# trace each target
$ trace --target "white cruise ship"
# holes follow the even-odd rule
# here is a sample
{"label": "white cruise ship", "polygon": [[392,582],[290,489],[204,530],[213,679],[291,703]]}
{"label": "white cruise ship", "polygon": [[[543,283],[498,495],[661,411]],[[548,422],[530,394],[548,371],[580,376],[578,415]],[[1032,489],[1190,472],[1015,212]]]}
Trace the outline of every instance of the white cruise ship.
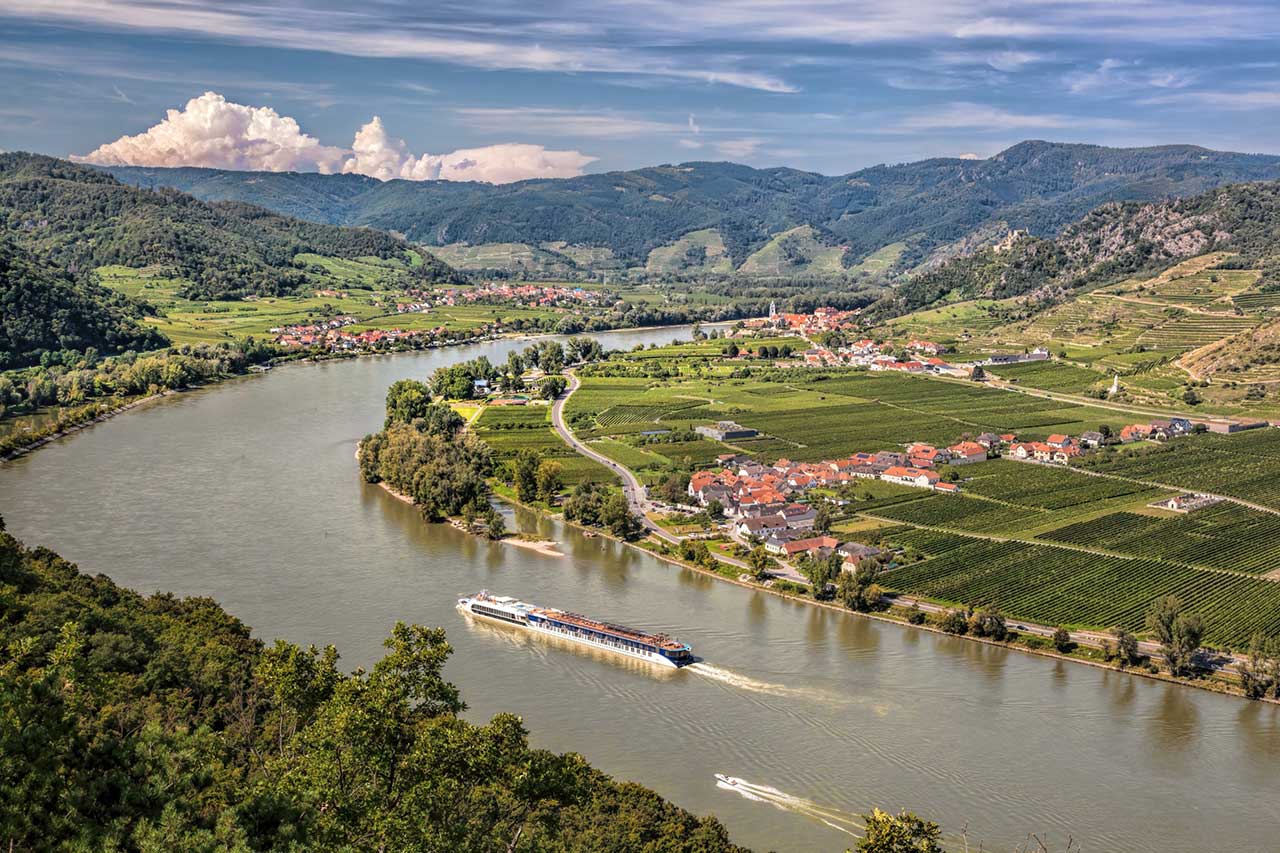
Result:
{"label": "white cruise ship", "polygon": [[675,669],[695,661],[690,646],[663,634],[651,634],[633,629],[592,619],[576,614],[530,604],[508,596],[492,596],[485,590],[474,595],[458,598],[457,609],[473,616],[521,627],[532,632],[545,634]]}

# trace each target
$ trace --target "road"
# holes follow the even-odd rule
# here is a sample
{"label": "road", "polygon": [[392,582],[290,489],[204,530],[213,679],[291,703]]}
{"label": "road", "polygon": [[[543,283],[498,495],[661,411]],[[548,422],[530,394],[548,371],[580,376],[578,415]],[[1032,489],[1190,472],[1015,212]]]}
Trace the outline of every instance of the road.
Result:
{"label": "road", "polygon": [[[564,393],[554,401],[551,410],[553,428],[563,440],[581,454],[607,467],[621,479],[629,507],[648,531],[667,543],[680,544],[681,538],[663,529],[647,515],[651,505],[647,498],[645,487],[630,469],[591,448],[568,427],[563,418],[564,405],[581,384],[577,376],[570,372],[566,375],[570,383]],[[1202,649],[1200,665],[1219,671],[1227,670],[1244,659],[1243,655],[1237,656],[1217,655]],[[925,612],[937,613],[953,609],[904,595],[886,596],[891,603],[908,607],[915,605]],[[1080,645],[1099,647],[1111,638],[1106,632],[1074,631],[1071,635],[1072,641]],[[1021,620],[1009,620],[1018,630],[1025,633],[1051,637],[1057,627],[1036,624]],[[750,567],[743,561],[711,551],[712,557],[724,563],[750,572]],[[1157,660],[1160,655],[1158,644],[1139,642],[1140,651]]]}

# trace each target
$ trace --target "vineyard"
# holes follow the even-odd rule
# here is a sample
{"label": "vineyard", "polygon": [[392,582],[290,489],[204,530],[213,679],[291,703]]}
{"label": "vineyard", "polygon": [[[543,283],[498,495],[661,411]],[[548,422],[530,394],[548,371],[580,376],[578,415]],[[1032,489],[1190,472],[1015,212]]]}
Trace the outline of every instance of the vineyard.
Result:
{"label": "vineyard", "polygon": [[549,417],[550,407],[542,406],[523,407],[489,407],[484,410],[473,426],[476,435],[488,444],[498,462],[509,459],[522,450],[530,450],[545,458],[552,458],[561,464],[564,481],[570,485],[585,481],[606,482],[613,480],[613,474],[603,466],[576,453],[552,430]]}
{"label": "vineyard", "polygon": [[1093,546],[1128,554],[1153,557],[1220,569],[1267,574],[1280,568],[1280,517],[1228,503],[1223,503],[1188,514],[1172,518],[1142,515],[1126,512],[1114,513],[1040,534],[1038,538],[1070,544]]}
{"label": "vineyard", "polygon": [[968,492],[997,500],[1050,510],[1060,510],[1078,506],[1095,507],[1102,501],[1148,493],[1150,489],[1144,485],[1107,478],[1090,477],[1068,469],[1001,460],[989,462],[972,470],[973,474],[963,485]]}
{"label": "vineyard", "polygon": [[1042,361],[990,367],[989,371],[1002,379],[1020,384],[1031,388],[1077,394],[1083,393],[1110,380],[1109,376],[1098,371],[1053,361]]}
{"label": "vineyard", "polygon": [[1154,599],[1165,594],[1176,594],[1190,610],[1205,618],[1207,643],[1238,649],[1246,646],[1255,631],[1280,639],[1280,583],[1237,575],[1208,571],[1165,561],[1104,556],[1045,545],[982,540],[955,547],[925,561],[894,569],[884,576],[884,583],[893,590],[959,604],[993,604],[1012,616],[1050,625],[1063,624],[1103,628],[1118,625],[1137,631],[1142,630],[1145,613]]}
{"label": "vineyard", "polygon": [[1280,429],[1259,429],[1235,435],[1208,434],[1178,438],[1164,444],[1087,457],[1078,466],[1082,468],[1135,479],[1168,484],[1176,487],[1225,495],[1280,510]]}

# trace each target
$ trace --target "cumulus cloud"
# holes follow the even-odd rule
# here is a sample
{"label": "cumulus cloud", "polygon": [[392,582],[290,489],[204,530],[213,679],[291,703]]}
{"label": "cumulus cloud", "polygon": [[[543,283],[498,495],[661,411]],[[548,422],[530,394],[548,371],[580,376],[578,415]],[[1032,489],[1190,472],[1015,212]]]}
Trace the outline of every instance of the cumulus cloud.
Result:
{"label": "cumulus cloud", "polygon": [[577,151],[558,151],[531,144],[507,143],[438,154],[414,155],[403,140],[389,135],[378,116],[359,129],[349,149],[327,146],[302,131],[297,122],[269,107],[253,107],[230,102],[217,93],[208,92],[190,100],[182,110],[170,109],[165,119],[141,134],[125,136],[74,160],[102,165],[191,166],[252,171],[307,171],[355,173],[382,179],[476,181],[503,183],[533,178],[553,178],[577,176],[595,158]]}
{"label": "cumulus cloud", "polygon": [[229,102],[220,94],[207,92],[190,100],[182,110],[169,109],[164,120],[140,134],[122,137],[74,160],[102,165],[188,166],[242,170],[334,172],[340,169],[345,152],[341,149],[323,145],[315,138],[304,133],[294,119],[280,115],[271,107],[252,107]]}
{"label": "cumulus cloud", "polygon": [[352,148],[352,155],[343,165],[343,172],[369,175],[384,180],[399,178],[414,180],[480,181],[492,183],[505,183],[533,178],[559,178],[580,175],[584,167],[596,158],[574,151],[553,151],[537,145],[510,143],[458,150],[446,154],[413,156],[403,140],[389,137],[380,118],[376,116],[356,133]]}

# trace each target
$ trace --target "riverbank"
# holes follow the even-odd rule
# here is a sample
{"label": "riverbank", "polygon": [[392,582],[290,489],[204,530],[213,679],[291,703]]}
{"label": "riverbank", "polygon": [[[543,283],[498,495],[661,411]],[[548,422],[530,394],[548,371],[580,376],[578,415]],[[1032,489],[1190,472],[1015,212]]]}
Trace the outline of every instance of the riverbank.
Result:
{"label": "riverbank", "polygon": [[[909,621],[910,608],[890,602],[886,611],[872,612],[851,610],[835,602],[822,601],[775,586],[744,579],[741,572],[735,577],[682,559],[670,552],[663,541],[651,535],[631,543],[614,536],[607,531],[570,521],[544,507],[519,501],[505,492],[494,493],[500,500],[560,521],[567,526],[628,546],[668,563],[726,583],[779,597],[793,602],[907,628],[914,628],[935,634],[1037,656],[1090,666],[1096,668],[1238,698],[1246,698],[1238,682],[1220,673],[1209,673],[1199,678],[1178,677],[1159,669],[1153,671],[1144,665],[1122,667],[1106,661],[1098,647],[1076,643],[1077,653],[1065,653],[1055,650],[1042,636],[1010,630],[1011,639],[1003,641],[966,634],[953,634],[934,625]],[[1254,701],[1280,706],[1280,700],[1265,697]]]}
{"label": "riverbank", "polygon": [[104,401],[95,405],[103,408],[95,414],[73,423],[54,426],[53,431],[41,434],[28,442],[17,446],[0,456],[0,461],[8,461],[20,457],[56,440],[105,421],[124,412],[160,398],[182,392],[175,390],[167,390],[112,406]]}

